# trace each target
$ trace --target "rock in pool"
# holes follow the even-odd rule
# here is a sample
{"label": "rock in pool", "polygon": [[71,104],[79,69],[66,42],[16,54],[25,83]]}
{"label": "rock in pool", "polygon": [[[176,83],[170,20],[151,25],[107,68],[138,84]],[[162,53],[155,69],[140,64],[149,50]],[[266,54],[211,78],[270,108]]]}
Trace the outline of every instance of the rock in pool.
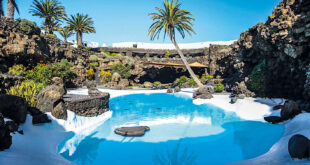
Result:
{"label": "rock in pool", "polygon": [[145,132],[150,130],[150,128],[146,126],[137,126],[135,127],[125,127],[117,128],[113,131],[117,134],[122,136],[135,137],[143,136],[145,133]]}

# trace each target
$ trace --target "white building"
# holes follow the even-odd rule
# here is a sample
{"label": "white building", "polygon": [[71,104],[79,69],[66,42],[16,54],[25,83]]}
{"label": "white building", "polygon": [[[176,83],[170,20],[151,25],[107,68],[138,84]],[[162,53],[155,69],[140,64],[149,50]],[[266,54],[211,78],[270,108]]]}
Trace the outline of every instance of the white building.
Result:
{"label": "white building", "polygon": [[[135,48],[152,49],[175,49],[174,45],[172,44],[167,44],[151,43],[133,42],[122,42],[120,43],[114,43],[113,42],[112,47],[125,48]],[[233,40],[231,41],[220,41],[208,42],[194,43],[182,44],[178,44],[181,49],[198,49],[208,47],[211,45],[209,44],[216,45],[230,45],[237,40]]]}

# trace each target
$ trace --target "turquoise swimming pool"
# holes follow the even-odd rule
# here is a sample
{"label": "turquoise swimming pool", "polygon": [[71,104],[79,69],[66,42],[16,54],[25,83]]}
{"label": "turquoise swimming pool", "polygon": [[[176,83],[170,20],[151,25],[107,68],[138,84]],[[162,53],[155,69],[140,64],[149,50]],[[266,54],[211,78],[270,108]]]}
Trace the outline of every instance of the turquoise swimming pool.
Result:
{"label": "turquoise swimming pool", "polygon": [[[262,122],[241,120],[235,113],[229,112],[209,104],[197,105],[193,104],[192,98],[177,94],[133,94],[110,99],[110,108],[113,112],[112,117],[86,134],[76,134],[69,138],[59,145],[59,150],[63,157],[75,163],[83,165],[101,165],[103,164],[110,165],[186,165],[225,164],[248,159],[256,157],[267,152],[275,142],[279,140],[282,135],[284,128],[282,125],[274,125]],[[124,137],[114,134],[114,129],[123,126],[136,126],[138,125],[149,126],[150,130],[142,137]]]}

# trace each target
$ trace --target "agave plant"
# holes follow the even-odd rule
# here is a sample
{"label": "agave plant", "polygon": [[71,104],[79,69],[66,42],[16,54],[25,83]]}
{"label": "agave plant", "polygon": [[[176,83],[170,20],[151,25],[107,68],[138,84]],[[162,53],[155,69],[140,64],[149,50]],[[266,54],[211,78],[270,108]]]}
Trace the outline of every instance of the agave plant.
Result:
{"label": "agave plant", "polygon": [[31,106],[35,107],[37,103],[37,99],[36,97],[39,92],[43,89],[44,85],[40,83],[36,83],[32,81],[23,81],[23,82],[12,87],[8,90],[7,91],[6,90],[7,94],[18,96],[26,99],[26,100]]}
{"label": "agave plant", "polygon": [[65,9],[63,5],[57,0],[34,0],[32,7],[31,5],[30,14],[31,12],[33,16],[39,16],[40,18],[44,18],[45,20],[44,24],[46,29],[46,34],[52,34],[53,28],[53,23],[58,22],[62,22],[62,20],[66,18]]}
{"label": "agave plant", "polygon": [[163,7],[161,8],[156,7],[156,12],[154,13],[150,13],[149,15],[154,22],[150,27],[148,36],[149,36],[151,40],[158,39],[162,31],[164,34],[164,38],[168,35],[170,38],[181,58],[186,68],[195,82],[199,85],[200,88],[204,88],[203,84],[200,81],[196,76],[185,58],[175,39],[175,35],[176,31],[179,32],[183,39],[184,37],[185,39],[186,33],[191,36],[191,35],[195,33],[192,27],[193,26],[192,21],[196,20],[194,19],[192,14],[186,10],[180,9],[181,5],[178,0],[164,0]]}
{"label": "agave plant", "polygon": [[15,9],[19,15],[19,10],[17,5],[15,1],[16,0],[7,0],[7,17],[13,19],[14,19],[14,15]]}
{"label": "agave plant", "polygon": [[82,46],[82,37],[83,33],[96,33],[96,31],[94,27],[94,23],[92,19],[93,18],[88,17],[87,13],[86,15],[85,15],[78,13],[76,15],[72,15],[70,16],[72,17],[67,20],[68,26],[69,29],[75,31],[76,31],[76,35],[77,45]]}

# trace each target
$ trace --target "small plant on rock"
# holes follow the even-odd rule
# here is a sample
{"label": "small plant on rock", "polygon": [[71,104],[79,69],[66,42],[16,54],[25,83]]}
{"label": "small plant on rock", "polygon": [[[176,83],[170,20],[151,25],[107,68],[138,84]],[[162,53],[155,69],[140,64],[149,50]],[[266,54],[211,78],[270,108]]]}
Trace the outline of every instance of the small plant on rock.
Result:
{"label": "small plant on rock", "polygon": [[157,87],[161,86],[161,82],[157,81],[156,81],[152,84],[155,84],[153,85]]}
{"label": "small plant on rock", "polygon": [[177,82],[177,86],[181,86],[185,83],[187,82],[188,78],[185,76],[181,76]]}
{"label": "small plant on rock", "polygon": [[104,70],[100,72],[100,77],[106,81],[107,82],[111,81],[112,73],[108,71],[104,71]]}
{"label": "small plant on rock", "polygon": [[209,81],[213,79],[215,77],[212,75],[207,75],[206,77],[207,81]]}
{"label": "small plant on rock", "polygon": [[87,72],[87,77],[89,80],[93,80],[94,78],[94,76],[95,74],[93,69],[91,69],[87,70],[86,74]]}
{"label": "small plant on rock", "polygon": [[131,75],[130,70],[130,66],[126,66],[121,63],[117,63],[116,65],[115,63],[112,67],[112,73],[114,74],[116,72],[120,74],[122,78],[125,78],[126,79],[130,77]]}
{"label": "small plant on rock", "polygon": [[266,66],[266,62],[264,59],[264,61],[255,67],[254,68],[249,77],[250,78],[249,85],[249,89],[251,90],[260,96],[264,96],[265,94],[265,82]]}
{"label": "small plant on rock", "polygon": [[192,79],[191,78],[188,82],[188,85],[192,86],[192,87],[196,85],[197,83]]}

